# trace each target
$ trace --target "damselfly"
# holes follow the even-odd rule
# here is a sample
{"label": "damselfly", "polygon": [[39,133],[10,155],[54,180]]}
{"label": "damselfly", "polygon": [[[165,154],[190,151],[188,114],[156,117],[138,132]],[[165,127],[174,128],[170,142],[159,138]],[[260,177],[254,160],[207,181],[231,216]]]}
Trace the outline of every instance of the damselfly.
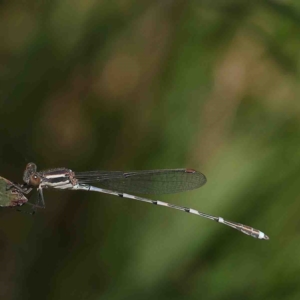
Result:
{"label": "damselfly", "polygon": [[[93,191],[103,193],[145,202],[156,205],[168,207],[203,217],[223,224],[231,227],[247,235],[260,239],[269,240],[268,236],[256,229],[242,224],[226,220],[221,217],[217,217],[203,213],[194,209],[176,205],[156,200],[149,199],[133,195],[130,193],[151,194],[168,194],[181,192],[198,188],[202,186],[206,183],[206,179],[205,175],[192,169],[171,169],[159,170],[137,171],[124,172],[118,171],[99,171],[75,172],[66,168],[61,168],[53,169],[37,172],[37,166],[33,163],[28,163],[23,175],[24,185],[12,186],[15,188],[19,188],[21,193],[29,193],[33,188],[37,188],[38,194],[38,198],[37,203],[33,206],[45,208],[45,204],[43,194],[43,189],[48,188]],[[100,187],[91,186],[90,183],[97,183]]]}

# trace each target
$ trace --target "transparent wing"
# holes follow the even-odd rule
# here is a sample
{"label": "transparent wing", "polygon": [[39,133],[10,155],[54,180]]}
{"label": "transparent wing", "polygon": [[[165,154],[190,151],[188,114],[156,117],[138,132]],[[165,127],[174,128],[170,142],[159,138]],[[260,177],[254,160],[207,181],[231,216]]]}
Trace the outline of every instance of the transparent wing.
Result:
{"label": "transparent wing", "polygon": [[190,169],[167,169],[163,170],[156,170],[134,171],[127,172],[115,171],[101,171],[79,172],[75,172],[75,176],[80,184],[97,183],[100,187],[127,193],[154,194],[166,194],[177,193],[198,188],[204,185],[207,181],[205,175],[197,171]]}

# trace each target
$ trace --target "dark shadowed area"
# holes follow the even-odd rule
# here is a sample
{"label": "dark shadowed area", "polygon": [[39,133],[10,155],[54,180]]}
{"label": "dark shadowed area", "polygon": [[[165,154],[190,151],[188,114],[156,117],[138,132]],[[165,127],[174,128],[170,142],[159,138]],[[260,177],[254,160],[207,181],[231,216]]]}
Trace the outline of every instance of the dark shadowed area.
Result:
{"label": "dark shadowed area", "polygon": [[[124,300],[184,300],[188,299],[225,300],[241,299],[272,300],[278,299],[295,300],[300,298],[299,274],[300,270],[300,100],[299,78],[300,52],[300,5],[298,1],[230,1],[170,0],[166,1],[106,0],[63,0],[55,1],[12,0],[0,2],[0,176],[21,184],[23,171],[27,163],[35,161],[39,170],[65,166],[75,171],[104,170],[133,170],[175,168],[192,168],[204,173],[209,181],[201,189],[173,195],[156,195],[150,198],[185,206],[258,228],[270,237],[269,241],[256,240],[215,222],[166,208],[93,192],[45,190],[46,208],[33,216],[7,208],[0,209],[0,300],[69,300]],[[35,193],[29,198],[34,201]]]}

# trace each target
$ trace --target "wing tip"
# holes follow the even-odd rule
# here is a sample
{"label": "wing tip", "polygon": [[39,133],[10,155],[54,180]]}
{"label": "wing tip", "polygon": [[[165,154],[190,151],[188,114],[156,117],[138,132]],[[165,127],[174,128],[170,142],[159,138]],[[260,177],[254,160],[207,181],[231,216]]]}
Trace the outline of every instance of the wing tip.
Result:
{"label": "wing tip", "polygon": [[185,168],[185,172],[189,174],[194,174],[196,173],[198,175],[199,179],[199,186],[197,187],[200,187],[204,185],[207,181],[207,180],[206,176],[202,173],[198,171],[197,171],[194,169],[187,168],[186,170]]}
{"label": "wing tip", "polygon": [[187,173],[196,173],[198,172],[194,169],[186,168],[185,171]]}

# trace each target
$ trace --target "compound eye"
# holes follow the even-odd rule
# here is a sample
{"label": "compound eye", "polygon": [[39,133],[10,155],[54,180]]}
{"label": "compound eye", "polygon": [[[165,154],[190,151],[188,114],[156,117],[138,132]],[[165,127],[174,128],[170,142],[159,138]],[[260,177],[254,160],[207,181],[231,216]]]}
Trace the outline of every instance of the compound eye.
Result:
{"label": "compound eye", "polygon": [[29,184],[32,186],[39,186],[39,185],[41,181],[40,177],[35,174],[34,174],[30,176]]}

